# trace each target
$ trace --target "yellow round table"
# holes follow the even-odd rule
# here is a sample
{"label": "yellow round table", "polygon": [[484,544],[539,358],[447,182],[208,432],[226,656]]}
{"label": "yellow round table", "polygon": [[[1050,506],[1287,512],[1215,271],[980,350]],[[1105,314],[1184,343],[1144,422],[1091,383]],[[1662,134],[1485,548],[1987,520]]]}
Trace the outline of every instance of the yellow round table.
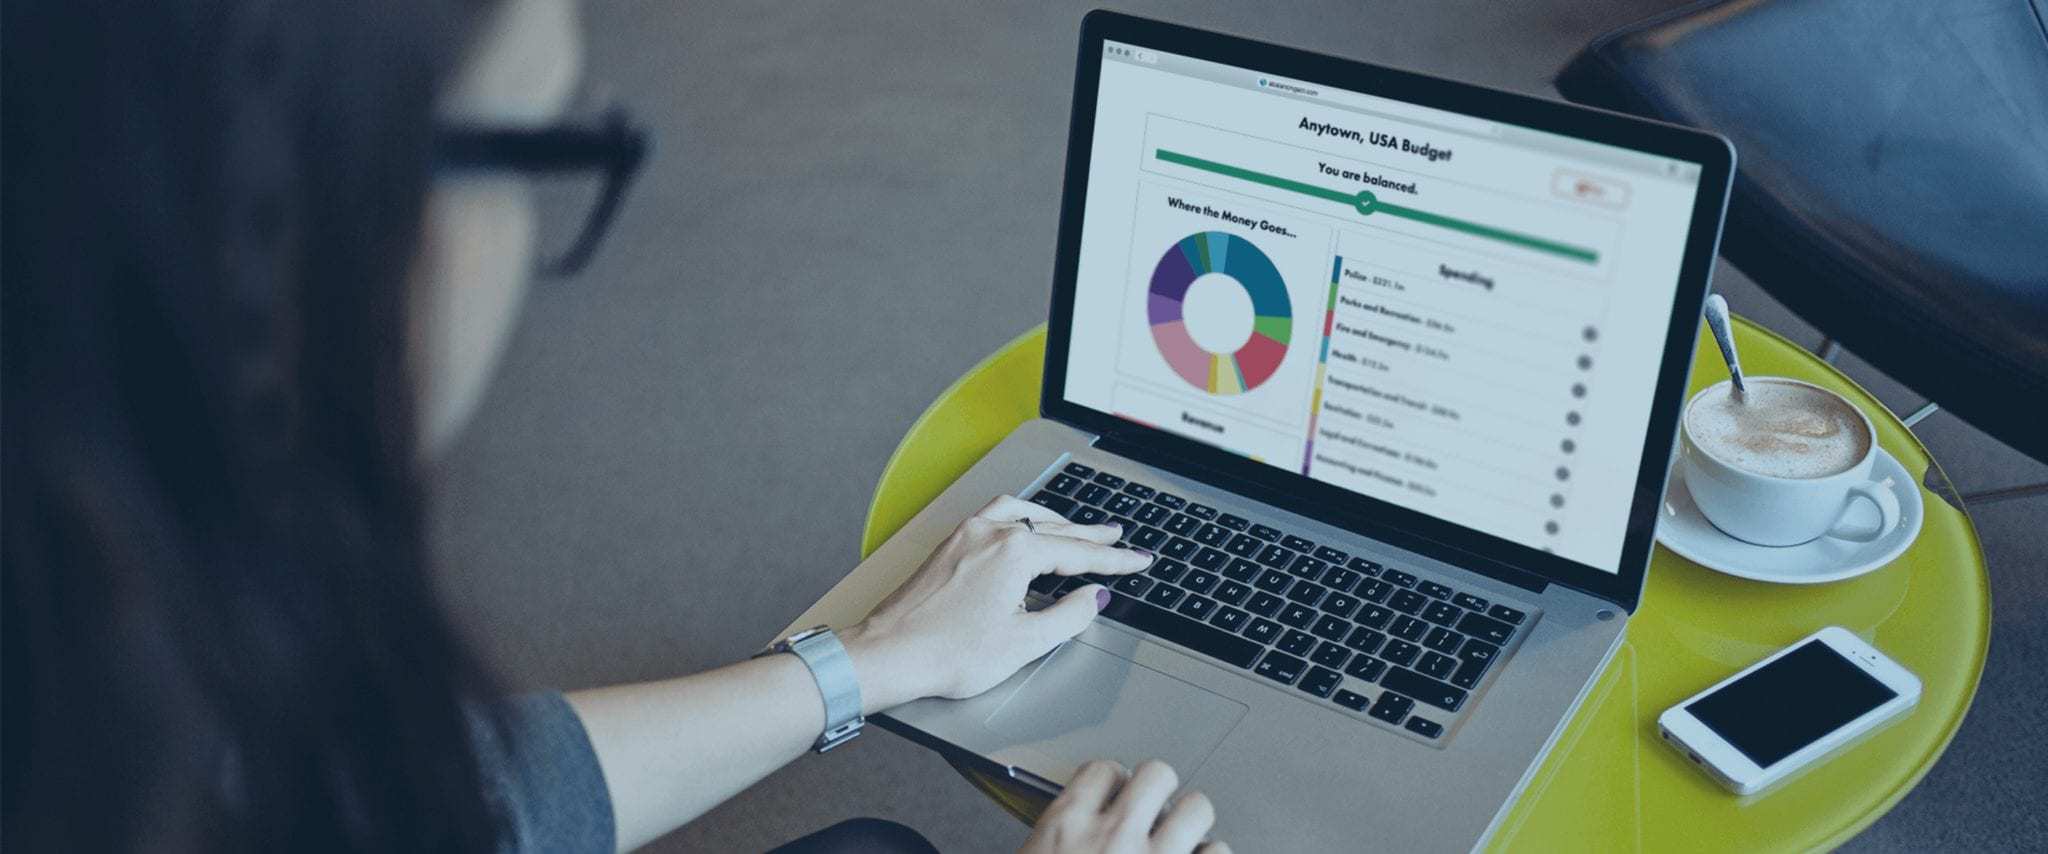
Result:
{"label": "yellow round table", "polygon": [[[1921,479],[1926,520],[1916,542],[1890,566],[1855,579],[1817,586],[1779,586],[1729,577],[1694,564],[1659,546],[1654,551],[1643,598],[1622,646],[1490,843],[1495,850],[1804,850],[1833,848],[1869,825],[1908,792],[1941,755],[1967,711],[1982,669],[1989,633],[1989,598],[1984,560],[1974,527],[1930,454],[1897,418],[1859,386],[1805,350],[1739,317],[1734,332],[1749,373],[1792,376],[1842,392],[1872,415],[1881,445]],[[1767,795],[1746,803],[1723,791],[1659,740],[1654,721],[1661,711],[1707,685],[1828,623],[1845,626],[1889,653],[1923,680],[1924,697],[1908,717]],[[1045,339],[1042,325],[1003,346],[942,393],[910,429],[887,465],[872,499],[863,536],[863,555],[871,552],[1020,423],[1037,415]],[[968,778],[1022,820],[1030,821],[1043,804],[1028,792],[963,768]],[[1692,392],[1728,375],[1704,333],[1696,344]]]}

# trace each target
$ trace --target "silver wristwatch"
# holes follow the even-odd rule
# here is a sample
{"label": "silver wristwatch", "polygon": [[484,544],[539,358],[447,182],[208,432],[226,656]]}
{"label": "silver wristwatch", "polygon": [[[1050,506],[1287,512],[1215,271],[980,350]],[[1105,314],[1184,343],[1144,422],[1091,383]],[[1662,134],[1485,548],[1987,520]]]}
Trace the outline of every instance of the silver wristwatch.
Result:
{"label": "silver wristwatch", "polygon": [[817,626],[776,642],[755,657],[787,652],[795,655],[808,667],[816,682],[824,702],[824,730],[812,747],[820,754],[856,737],[864,725],[859,685],[848,653],[834,632],[827,626]]}

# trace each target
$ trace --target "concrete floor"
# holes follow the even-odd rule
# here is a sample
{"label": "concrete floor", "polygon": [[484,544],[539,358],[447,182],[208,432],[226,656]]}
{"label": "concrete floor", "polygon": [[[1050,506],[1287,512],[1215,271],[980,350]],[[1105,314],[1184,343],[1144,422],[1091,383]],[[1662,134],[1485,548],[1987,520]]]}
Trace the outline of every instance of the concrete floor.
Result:
{"label": "concrete floor", "polygon": [[[968,365],[1045,315],[1079,3],[873,2],[866,4],[661,3],[612,1],[586,4],[591,78],[637,110],[658,144],[604,251],[580,280],[539,285],[481,414],[438,473],[435,538],[456,614],[513,685],[570,688],[684,673],[745,657],[853,565],[867,497],[890,450],[923,407]],[[2043,662],[2048,659],[2048,499],[1975,509],[1995,592],[1997,629],[1977,703],[1945,757],[1902,804],[1849,846],[1861,850],[2011,849],[2048,847],[2040,797],[2048,788]],[[1674,4],[1657,0],[1408,0],[1286,4],[1119,4],[1136,12],[1523,91],[1553,95],[1549,75],[1592,36]],[[916,825],[948,852],[1014,848],[1025,831],[960,781],[931,753],[879,731],[840,751],[799,761],[655,846],[661,850],[759,850],[849,816],[876,815]],[[1944,415],[1920,432],[1965,491],[2048,478],[2048,470]],[[1725,267],[1715,281],[1737,310],[1810,345],[1819,333]],[[1923,400],[1850,356],[1846,369],[1899,412]]]}

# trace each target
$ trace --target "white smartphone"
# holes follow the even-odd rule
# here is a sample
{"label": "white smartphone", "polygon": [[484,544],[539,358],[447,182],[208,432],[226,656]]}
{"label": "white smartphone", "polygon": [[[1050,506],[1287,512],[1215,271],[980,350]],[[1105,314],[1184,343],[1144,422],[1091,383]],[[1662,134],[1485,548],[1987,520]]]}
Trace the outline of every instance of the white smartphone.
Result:
{"label": "white smartphone", "polygon": [[1921,682],[1910,672],[1846,629],[1830,626],[1800,640],[1663,712],[1658,721],[1664,738],[1724,786],[1741,795],[1756,794],[1817,763],[1857,738],[1904,714],[1918,702]]}

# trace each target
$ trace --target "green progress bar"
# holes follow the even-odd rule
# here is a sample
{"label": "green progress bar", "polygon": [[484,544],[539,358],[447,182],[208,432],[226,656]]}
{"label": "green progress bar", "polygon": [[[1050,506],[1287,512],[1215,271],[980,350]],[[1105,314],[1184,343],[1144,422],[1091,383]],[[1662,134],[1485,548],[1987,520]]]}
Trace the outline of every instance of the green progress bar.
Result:
{"label": "green progress bar", "polygon": [[1437,226],[1591,263],[1598,262],[1598,253],[1593,250],[1378,200],[1369,189],[1354,193],[1306,183],[1157,148],[1156,157],[1160,160],[1309,196],[1350,206],[1363,216],[1380,213]]}

